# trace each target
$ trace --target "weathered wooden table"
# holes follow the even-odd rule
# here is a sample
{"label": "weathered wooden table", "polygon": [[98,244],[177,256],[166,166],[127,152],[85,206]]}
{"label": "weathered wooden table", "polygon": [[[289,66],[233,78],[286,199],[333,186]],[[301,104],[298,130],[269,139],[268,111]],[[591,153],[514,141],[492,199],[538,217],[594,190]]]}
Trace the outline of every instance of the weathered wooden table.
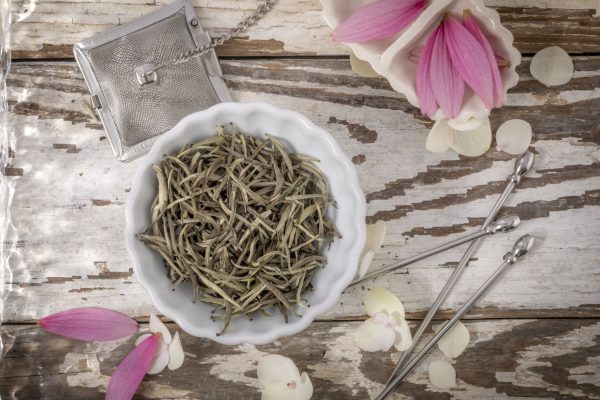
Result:
{"label": "weathered wooden table", "polygon": [[[397,398],[550,398],[571,399],[600,398],[600,23],[593,0],[489,0],[516,38],[516,47],[524,53],[520,84],[509,92],[507,105],[491,114],[493,128],[509,118],[524,118],[534,127],[532,149],[537,155],[536,171],[521,184],[503,211],[518,213],[525,222],[518,231],[486,241],[437,318],[443,321],[485,279],[517,237],[528,231],[541,239],[535,251],[506,275],[467,318],[473,341],[467,351],[455,361],[459,387],[444,394],[429,385],[425,363],[399,388]],[[72,58],[71,45],[79,40],[162,6],[154,1],[13,0],[13,65],[9,78],[10,128],[15,140],[14,159],[6,174],[14,176],[15,192],[11,218],[19,236],[5,245],[13,246],[11,291],[5,306],[2,332],[9,352],[0,363],[0,396],[4,399],[101,399],[110,373],[132,344],[132,339],[104,344],[81,344],[43,333],[33,324],[38,317],[74,306],[101,306],[120,310],[144,322],[155,308],[136,281],[123,242],[124,206],[138,162],[124,164],[114,160],[101,125],[82,107],[89,94]],[[514,158],[493,149],[479,158],[464,158],[452,153],[439,155],[425,152],[424,145],[430,123],[383,79],[360,78],[350,70],[346,48],[331,41],[317,0],[281,0],[276,9],[246,36],[218,48],[228,84],[236,101],[267,101],[302,112],[332,133],[355,163],[368,201],[368,221],[387,220],[388,233],[384,249],[375,257],[374,268],[441,243],[478,227],[503,187]],[[187,359],[183,369],[148,378],[142,385],[139,398],[218,399],[259,399],[255,368],[259,355],[274,352],[289,356],[312,377],[316,399],[370,398],[380,390],[399,353],[362,353],[353,344],[353,331],[365,317],[361,305],[364,288],[358,287],[344,292],[338,305],[305,332],[267,346],[223,346],[183,334],[183,348],[198,357]],[[461,247],[419,263],[379,281],[402,298],[414,327],[424,314],[464,251]],[[575,78],[564,86],[549,89],[532,79],[528,72],[529,56],[549,45],[560,45],[574,56]],[[255,0],[195,0],[202,23],[215,33],[232,26],[256,4]],[[429,357],[442,358],[438,349]]]}

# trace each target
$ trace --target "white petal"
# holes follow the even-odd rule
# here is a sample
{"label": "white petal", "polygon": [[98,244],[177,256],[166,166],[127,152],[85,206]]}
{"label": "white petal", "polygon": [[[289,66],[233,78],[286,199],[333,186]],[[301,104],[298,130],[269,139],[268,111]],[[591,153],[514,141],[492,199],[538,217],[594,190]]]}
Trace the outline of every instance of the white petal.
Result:
{"label": "white petal", "polygon": [[446,151],[451,147],[453,139],[453,130],[448,124],[446,119],[442,119],[437,121],[436,121],[434,125],[430,131],[427,138],[425,147],[428,151],[436,153],[442,153]]}
{"label": "white petal", "polygon": [[439,348],[448,358],[455,358],[462,354],[468,345],[470,340],[470,335],[468,329],[463,323],[459,321],[446,333],[438,343]]}
{"label": "white petal", "polygon": [[161,341],[160,346],[151,364],[149,369],[148,374],[157,374],[163,371],[167,366],[169,362],[169,356],[168,345]]}
{"label": "white petal", "polygon": [[379,312],[385,311],[388,315],[392,315],[394,313],[398,313],[401,318],[405,318],[405,312],[402,304],[398,298],[391,292],[381,287],[375,287],[366,293],[363,300],[365,309],[368,315],[372,316]]}
{"label": "white petal", "polygon": [[305,371],[301,376],[301,380],[299,384],[296,389],[296,395],[295,400],[308,400],[312,397],[313,391],[313,387],[308,375]]}
{"label": "white petal", "polygon": [[397,324],[393,327],[396,335],[396,339],[394,345],[394,347],[399,351],[405,351],[409,349],[413,342],[411,333],[410,328],[407,322],[403,317],[397,321]]}
{"label": "white petal", "polygon": [[532,136],[532,129],[529,123],[520,119],[513,119],[505,122],[497,129],[496,134],[497,149],[513,155],[517,155],[526,151],[530,147]]}
{"label": "white petal", "polygon": [[355,342],[360,349],[368,352],[383,351],[387,351],[394,345],[396,333],[389,325],[379,323],[372,318],[368,319],[359,326],[355,332]]}
{"label": "white petal", "polygon": [[386,223],[383,221],[378,221],[374,224],[367,225],[366,233],[367,239],[365,249],[371,250],[375,253],[379,251],[385,239],[386,233]]}
{"label": "white petal", "polygon": [[163,339],[167,344],[171,343],[172,338],[170,332],[164,324],[155,314],[151,314],[149,320],[149,327],[152,332],[157,333],[161,333]]}
{"label": "white petal", "polygon": [[168,366],[169,370],[174,370],[179,368],[183,363],[185,355],[182,347],[180,337],[178,332],[176,332],[173,339],[169,345],[168,354],[169,352],[169,361]]}
{"label": "white petal", "polygon": [[364,77],[379,77],[380,75],[376,72],[373,69],[369,63],[360,59],[352,52],[350,55],[350,62],[352,70],[357,74]]}
{"label": "white petal", "polygon": [[456,371],[452,365],[444,361],[438,360],[429,363],[429,377],[432,384],[437,387],[441,389],[448,389],[456,386]]}
{"label": "white petal", "polygon": [[135,342],[135,346],[139,345],[142,341],[151,336],[151,334],[143,334],[138,337]]}
{"label": "white petal", "polygon": [[296,366],[292,360],[283,356],[275,354],[268,354],[260,359],[257,368],[257,373],[259,382],[266,387],[272,384],[283,383],[287,384],[288,382],[300,380],[300,374]]}
{"label": "white petal", "polygon": [[491,145],[492,135],[489,119],[485,119],[487,120],[477,128],[469,131],[454,131],[453,140],[451,148],[459,154],[466,156],[473,157],[479,156],[485,153]]}
{"label": "white petal", "polygon": [[574,70],[572,59],[566,51],[557,46],[553,46],[544,49],[535,54],[530,63],[530,72],[533,77],[546,86],[556,86],[565,84],[571,80],[573,76]]}
{"label": "white petal", "polygon": [[366,274],[369,269],[375,254],[372,250],[369,250],[365,252],[360,261],[359,270],[358,274],[360,279],[361,278]]}

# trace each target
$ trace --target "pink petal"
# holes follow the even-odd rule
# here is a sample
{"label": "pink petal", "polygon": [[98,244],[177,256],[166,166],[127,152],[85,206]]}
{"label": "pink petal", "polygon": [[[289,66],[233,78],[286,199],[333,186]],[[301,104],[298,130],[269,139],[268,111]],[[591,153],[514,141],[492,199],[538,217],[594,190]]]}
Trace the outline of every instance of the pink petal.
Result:
{"label": "pink petal", "polygon": [[444,113],[449,118],[455,118],[460,112],[464,95],[464,81],[453,63],[449,53],[446,41],[446,29],[438,29],[431,55],[431,60],[429,70],[431,88],[435,99]]}
{"label": "pink petal", "polygon": [[159,344],[160,334],[155,333],[143,341],[130,352],[121,362],[116,368],[111,377],[108,384],[106,393],[105,400],[130,400],[134,395],[137,389],[150,367]]}
{"label": "pink petal", "polygon": [[333,39],[339,42],[352,43],[358,43],[390,37],[403,30],[415,20],[425,8],[427,4],[427,0],[378,0],[360,8],[356,11],[346,20],[334,29],[333,34]]}
{"label": "pink petal", "polygon": [[66,337],[86,341],[103,341],[112,340],[128,336],[134,333],[138,330],[138,325],[136,321],[126,315],[116,311],[100,308],[76,308],[48,316],[39,320],[38,324],[45,330],[52,333]]}
{"label": "pink petal", "polygon": [[419,103],[422,113],[430,117],[434,115],[438,108],[438,104],[435,100],[432,90],[429,73],[433,46],[440,29],[438,26],[431,34],[422,50],[418,66],[416,88]]}
{"label": "pink petal", "polygon": [[465,28],[474,36],[485,51],[490,64],[494,85],[494,105],[497,107],[503,106],[505,98],[502,81],[498,65],[498,59],[491,46],[491,45],[479,26],[476,19],[469,9],[465,10],[462,22]]}
{"label": "pink petal", "polygon": [[496,63],[495,59],[490,60],[482,46],[474,36],[460,23],[452,17],[446,16],[442,24],[449,53],[453,64],[463,79],[480,98],[488,109],[493,108],[494,100],[494,87],[490,62]]}

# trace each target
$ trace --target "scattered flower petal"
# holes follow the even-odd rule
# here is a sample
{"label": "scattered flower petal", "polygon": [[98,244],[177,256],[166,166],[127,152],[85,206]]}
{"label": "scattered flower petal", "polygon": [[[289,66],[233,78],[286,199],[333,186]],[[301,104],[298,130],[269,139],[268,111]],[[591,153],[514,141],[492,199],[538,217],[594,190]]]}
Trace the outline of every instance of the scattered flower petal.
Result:
{"label": "scattered flower petal", "polygon": [[395,313],[397,313],[399,318],[404,318],[405,314],[404,307],[398,298],[391,292],[381,287],[374,287],[366,293],[363,301],[366,312],[371,317],[378,313],[384,312],[390,316]]}
{"label": "scattered flower petal", "polygon": [[496,64],[495,57],[490,58],[476,38],[460,23],[454,18],[450,16],[446,16],[442,24],[445,40],[452,63],[460,75],[468,85],[480,98],[488,109],[492,109],[494,104],[494,95],[492,69],[491,64]]}
{"label": "scattered flower petal", "polygon": [[286,399],[293,400],[307,400],[312,397],[313,389],[311,381],[306,373],[300,374],[297,368],[292,360],[283,356],[274,354],[270,354],[261,358],[258,364],[257,370],[258,380],[262,388],[262,400],[282,400]]}
{"label": "scattered flower petal", "polygon": [[[431,62],[429,70],[431,88],[435,99],[437,103],[447,117],[452,118],[456,117],[459,113],[461,109],[464,95],[465,83],[457,67],[451,58],[447,42],[447,36],[450,35],[449,30],[444,27],[445,28],[438,30],[431,54]],[[447,20],[452,19],[448,16]]]}
{"label": "scattered flower petal", "polygon": [[426,142],[426,150],[436,153],[442,153],[446,151],[451,147],[454,133],[454,131],[448,124],[446,119],[442,119],[435,122],[433,126],[428,135]]}
{"label": "scattered flower petal", "polygon": [[470,10],[466,9],[464,13],[462,22],[464,27],[475,37],[484,50],[490,63],[493,80],[494,98],[494,107],[500,107],[504,104],[505,98],[503,83],[498,65],[497,57],[492,49],[491,45],[479,26],[477,21]]}
{"label": "scattered flower petal", "polygon": [[134,395],[142,380],[149,369],[159,345],[160,338],[158,334],[153,334],[146,338],[127,355],[116,368],[111,377],[108,383],[105,400],[130,400]]}
{"label": "scattered flower petal", "polygon": [[375,254],[373,250],[367,250],[363,255],[360,262],[358,275],[360,279],[361,278],[367,273],[369,269]]}
{"label": "scattered flower petal", "polygon": [[85,307],[72,309],[41,318],[37,323],[46,331],[62,336],[84,341],[104,341],[113,340],[129,336],[136,332],[138,328],[137,322],[128,316],[119,312],[101,308]]}
{"label": "scattered flower petal", "polygon": [[398,351],[405,351],[409,349],[413,342],[411,333],[410,328],[407,322],[404,318],[399,318],[401,319],[397,319],[397,325],[394,326],[394,330],[396,335],[394,346]]}
{"label": "scattered flower petal", "polygon": [[530,147],[532,136],[532,129],[529,123],[520,119],[515,119],[504,122],[497,130],[496,135],[497,149],[513,155],[517,155],[526,151]]}
{"label": "scattered flower petal", "polygon": [[366,320],[359,326],[355,332],[355,342],[359,348],[368,352],[387,351],[396,343],[396,332],[390,323],[389,317],[382,313],[376,313],[373,317]]}
{"label": "scattered flower petal", "polygon": [[421,57],[419,61],[417,74],[416,89],[420,109],[423,114],[431,118],[435,114],[439,107],[434,95],[430,78],[430,70],[433,50],[437,37],[441,33],[441,29],[439,26],[431,33],[424,46],[421,53]]}
{"label": "scattered flower petal", "polygon": [[[157,374],[163,371],[169,362],[169,356],[168,345],[162,340],[162,336],[160,336],[158,346],[147,374]],[[143,334],[136,339],[135,344],[137,346],[153,334]]]}
{"label": "scattered flower petal", "polygon": [[360,43],[390,37],[403,30],[415,20],[427,6],[427,1],[423,0],[377,0],[358,9],[346,20],[334,29],[332,34],[335,41],[349,43]]}
{"label": "scattered flower petal", "polygon": [[170,358],[168,349],[169,349],[168,345],[161,339],[159,342],[159,347],[154,357],[147,374],[152,375],[157,374],[163,371],[167,366],[169,362]]}
{"label": "scattered flower petal", "polygon": [[169,359],[168,366],[169,370],[174,370],[179,368],[182,366],[185,356],[181,343],[180,336],[178,332],[176,332],[173,337],[168,349]]}
{"label": "scattered flower petal", "polygon": [[456,371],[452,365],[444,361],[437,360],[429,363],[429,378],[432,384],[437,387],[441,389],[447,389],[452,388],[456,386]]}
{"label": "scattered flower petal", "polygon": [[366,274],[372,262],[375,253],[379,251],[385,239],[386,231],[386,225],[384,221],[377,221],[376,223],[367,225],[366,234],[366,242],[360,258],[359,270],[358,274],[360,279]]}
{"label": "scattered flower petal", "polygon": [[530,72],[533,77],[546,86],[559,86],[567,83],[573,78],[574,68],[572,60],[567,52],[558,46],[552,46],[544,49],[535,54],[530,63]]}
{"label": "scattered flower petal", "polygon": [[455,358],[462,354],[468,345],[470,340],[470,335],[468,329],[463,323],[459,321],[446,333],[438,343],[439,348],[448,358]]}
{"label": "scattered flower petal", "polygon": [[492,139],[491,125],[490,124],[489,119],[486,118],[485,122],[475,129],[468,131],[454,131],[452,146],[452,149],[458,153],[465,156],[474,157],[484,154],[490,147]]}
{"label": "scattered flower petal", "polygon": [[376,72],[375,72],[369,63],[360,59],[352,52],[350,55],[350,62],[352,71],[361,76],[371,78],[381,76]]}
{"label": "scattered flower petal", "polygon": [[171,343],[172,338],[170,333],[168,329],[160,319],[154,314],[150,314],[149,323],[149,328],[152,332],[157,333],[161,333],[162,337],[166,344]]}
{"label": "scattered flower petal", "polygon": [[386,225],[384,221],[378,221],[374,224],[367,225],[366,236],[367,238],[365,248],[371,250],[375,253],[379,251],[382,246],[385,239],[387,229]]}

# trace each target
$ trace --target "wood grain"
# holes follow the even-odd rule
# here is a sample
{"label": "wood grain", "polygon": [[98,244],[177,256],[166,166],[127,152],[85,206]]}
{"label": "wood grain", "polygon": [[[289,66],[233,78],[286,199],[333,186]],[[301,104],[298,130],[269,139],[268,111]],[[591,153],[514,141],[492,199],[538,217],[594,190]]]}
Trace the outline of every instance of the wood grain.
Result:
{"label": "wood grain", "polygon": [[[89,95],[74,63],[16,63],[10,76],[12,115],[10,122],[17,140],[12,170],[18,177],[12,218],[19,234],[12,262],[14,275],[4,317],[10,322],[30,321],[42,315],[76,305],[104,305],[141,318],[154,309],[148,297],[136,281],[122,240],[124,206],[137,163],[122,164],[113,158],[103,129],[81,105]],[[383,250],[375,257],[374,269],[448,241],[479,226],[504,186],[513,164],[513,156],[493,150],[479,158],[464,158],[452,153],[434,154],[424,151],[424,142],[431,123],[420,118],[417,110],[379,78],[361,78],[350,72],[348,60],[331,59],[227,60],[222,65],[236,101],[267,101],[302,112],[332,133],[348,157],[356,159],[360,182],[367,195],[369,221],[386,220],[389,232]],[[527,61],[519,70],[522,82],[509,93],[507,106],[492,113],[492,126],[517,116],[532,123],[534,134],[531,150],[537,154],[536,172],[523,181],[502,212],[518,213],[524,221],[521,229],[486,241],[444,307],[446,316],[480,285],[519,236],[529,231],[540,238],[539,249],[517,266],[485,297],[472,316],[480,318],[600,317],[599,265],[600,243],[600,139],[598,114],[589,111],[600,107],[600,57],[575,57],[575,79],[560,88],[547,89],[529,77]],[[377,280],[376,284],[391,288],[404,301],[410,318],[421,318],[462,255],[463,248],[457,248]],[[363,318],[362,293],[371,283],[348,290],[324,319]]]}
{"label": "wood grain", "polygon": [[[453,362],[457,373],[457,388],[446,391],[438,390],[429,383],[427,368],[429,361],[445,359],[437,347],[399,388],[393,399],[586,399],[600,399],[600,322],[596,319],[554,319],[550,320],[522,320],[474,321],[466,323],[471,335],[470,347]],[[271,352],[291,357],[300,369],[309,374],[314,387],[313,398],[321,400],[362,399],[374,398],[381,389],[398,356],[397,352],[364,353],[353,344],[353,336],[359,322],[320,322],[312,325],[307,331],[266,346],[245,345],[228,347],[182,334],[183,349],[197,358],[188,357],[181,369],[146,377],[135,399],[223,399],[259,399],[256,365],[260,357]],[[1,398],[88,399],[102,399],[108,379],[114,368],[131,348],[134,338],[94,345],[72,341],[45,333],[35,326],[2,326],[10,351],[0,365],[0,394]],[[168,324],[173,333],[176,328],[173,324]],[[428,341],[430,332],[423,337]]]}
{"label": "wood grain", "polygon": [[[74,43],[112,27],[139,17],[164,5],[166,1],[128,0],[124,2],[116,0],[88,1],[70,0],[13,0],[12,5],[14,25],[12,37],[12,56],[16,59],[43,58],[73,58],[72,47]],[[554,0],[486,0],[487,4],[497,9],[503,23],[515,35],[515,45],[521,52],[532,53],[550,45],[557,45],[572,53],[600,53],[600,18],[595,17],[597,5],[593,0],[571,0],[567,2]],[[320,2],[316,0],[280,0],[276,8],[255,27],[248,30],[246,35],[220,46],[217,52],[222,56],[300,56],[348,54],[348,49],[330,40],[330,30],[322,19]],[[256,7],[256,0],[193,0],[202,25],[214,36],[232,27]]]}

